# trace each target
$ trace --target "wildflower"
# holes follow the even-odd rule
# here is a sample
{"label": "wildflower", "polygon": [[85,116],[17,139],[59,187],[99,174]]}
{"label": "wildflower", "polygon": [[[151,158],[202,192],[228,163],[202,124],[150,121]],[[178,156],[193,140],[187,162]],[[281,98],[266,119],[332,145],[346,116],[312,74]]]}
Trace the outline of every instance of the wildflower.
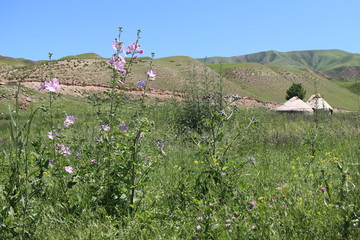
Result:
{"label": "wildflower", "polygon": [[234,216],[230,218],[232,219],[230,220],[235,220],[237,218]]}
{"label": "wildflower", "polygon": [[154,88],[149,88],[150,91],[154,91],[156,89]]}
{"label": "wildflower", "polygon": [[254,207],[256,204],[256,202],[254,201],[252,201],[249,203],[251,207]]}
{"label": "wildflower", "polygon": [[119,126],[122,132],[127,132],[127,127],[129,124],[129,122],[127,121],[124,123],[120,123]]}
{"label": "wildflower", "polygon": [[64,168],[66,172],[71,173],[73,173],[74,170],[73,169],[71,166],[65,166]]}
{"label": "wildflower", "polygon": [[137,43],[137,42],[133,42],[135,43],[130,44],[127,48],[126,54],[130,54],[130,53],[134,52],[142,54],[145,51],[141,49],[140,48],[140,44]]}
{"label": "wildflower", "polygon": [[82,154],[79,152],[77,152],[76,155],[76,157],[80,157]]}
{"label": "wildflower", "polygon": [[144,161],[148,162],[149,160],[150,162],[150,158],[146,157],[145,159],[144,157]]}
{"label": "wildflower", "polygon": [[271,209],[275,208],[274,207],[274,206],[270,204],[268,207]]}
{"label": "wildflower", "polygon": [[326,187],[322,187],[319,189],[323,192],[326,192],[327,188],[326,190]]}
{"label": "wildflower", "polygon": [[285,188],[286,188],[290,185],[287,183],[286,183],[282,186]]}
{"label": "wildflower", "polygon": [[70,125],[75,123],[76,120],[74,116],[72,115],[68,115],[70,116],[67,116],[63,124],[63,128],[61,129],[64,129]]}
{"label": "wildflower", "polygon": [[60,136],[60,134],[58,133],[52,132],[48,132],[48,138],[52,140],[56,139],[55,138]]}
{"label": "wildflower", "polygon": [[231,229],[229,229],[229,233],[233,233],[233,230]]}
{"label": "wildflower", "polygon": [[64,146],[66,145],[61,144],[57,144],[56,147],[59,152],[60,153],[64,155],[71,155],[71,151],[70,151],[69,147]]}
{"label": "wildflower", "polygon": [[256,229],[256,224],[253,224],[251,228],[251,229],[255,230],[253,229]]}
{"label": "wildflower", "polygon": [[197,217],[197,221],[201,221],[199,222],[203,221],[203,217],[199,216],[201,217]]}
{"label": "wildflower", "polygon": [[266,198],[264,197],[260,197],[258,198],[259,202],[260,200],[264,200]]}
{"label": "wildflower", "polygon": [[55,159],[50,159],[49,162],[51,164],[53,164],[55,161]]}
{"label": "wildflower", "polygon": [[201,229],[202,231],[202,227],[199,225],[197,225],[196,228],[196,230],[200,231]]}
{"label": "wildflower", "polygon": [[46,81],[42,83],[41,84],[39,89],[38,90],[38,91],[42,91],[46,89],[51,92],[58,92],[61,88],[61,87],[57,78],[52,78],[50,81]]}
{"label": "wildflower", "polygon": [[109,131],[110,129],[111,128],[107,125],[102,125],[102,130],[105,131]]}
{"label": "wildflower", "polygon": [[233,221],[230,219],[226,219],[225,222],[229,223],[229,222]]}
{"label": "wildflower", "polygon": [[96,159],[92,159],[90,162],[93,164],[97,163],[96,162]]}
{"label": "wildflower", "polygon": [[281,187],[277,187],[276,190],[281,191],[283,189]]}
{"label": "wildflower", "polygon": [[232,224],[228,223],[224,225],[227,227],[230,227],[231,225]]}
{"label": "wildflower", "polygon": [[194,164],[198,164],[199,162],[195,160],[194,163]]}
{"label": "wildflower", "polygon": [[140,89],[144,88],[146,84],[146,80],[139,80],[141,81],[137,82],[137,88],[141,88]]}
{"label": "wildflower", "polygon": [[122,46],[122,42],[120,42],[116,40],[115,39],[112,43],[112,45],[113,49],[117,51],[121,51],[123,47]]}
{"label": "wildflower", "polygon": [[154,70],[149,70],[149,72],[148,70],[146,74],[148,75],[150,81],[154,81],[156,77],[156,72],[152,71]]}
{"label": "wildflower", "polygon": [[312,174],[309,174],[309,177],[314,177],[314,174],[310,173]]}

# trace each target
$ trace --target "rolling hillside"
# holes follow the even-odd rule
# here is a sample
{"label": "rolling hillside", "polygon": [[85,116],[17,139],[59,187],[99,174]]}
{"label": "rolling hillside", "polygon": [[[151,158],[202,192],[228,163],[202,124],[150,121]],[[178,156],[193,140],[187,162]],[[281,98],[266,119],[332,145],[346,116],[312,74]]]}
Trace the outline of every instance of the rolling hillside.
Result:
{"label": "rolling hillside", "polygon": [[[290,87],[293,82],[301,82],[307,91],[306,99],[315,92],[319,92],[334,107],[352,110],[359,110],[358,96],[344,87],[339,86],[336,81],[330,80],[324,74],[311,70],[300,70],[295,68],[287,68],[274,65],[266,65],[258,63],[240,63],[210,64],[206,65],[195,59],[183,56],[176,56],[163,58],[153,60],[153,68],[157,73],[157,80],[148,85],[157,89],[176,91],[180,91],[184,89],[185,82],[195,78],[200,84],[211,79],[221,79],[223,83],[225,91],[229,94],[238,94],[241,96],[249,96],[267,102],[276,102],[281,103],[285,101],[285,92]],[[10,66],[8,70],[0,72],[0,81],[18,81],[41,82],[52,77],[57,77],[61,84],[84,86],[88,85],[95,86],[106,86],[111,81],[112,77],[113,71],[105,59],[95,54],[82,54],[51,61],[32,62],[28,64],[23,64],[18,67]],[[149,67],[150,62],[150,58],[139,58],[134,65],[126,83],[130,87],[135,87],[136,82],[146,78],[145,74]],[[275,62],[276,57],[267,56],[263,62]],[[279,62],[282,57],[277,57]]]}
{"label": "rolling hillside", "polygon": [[285,52],[269,51],[245,55],[230,57],[213,57],[199,60],[207,64],[234,63],[238,63],[251,62],[279,66],[291,69],[309,69],[317,71],[327,75],[332,78],[344,80],[360,81],[360,54],[355,54],[339,50],[314,50],[312,51],[299,51]]}

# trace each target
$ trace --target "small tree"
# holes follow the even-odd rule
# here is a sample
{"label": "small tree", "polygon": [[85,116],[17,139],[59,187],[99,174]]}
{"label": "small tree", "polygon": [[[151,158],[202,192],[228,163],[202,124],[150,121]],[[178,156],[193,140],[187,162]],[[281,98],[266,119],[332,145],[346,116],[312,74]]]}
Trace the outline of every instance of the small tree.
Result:
{"label": "small tree", "polygon": [[299,97],[302,101],[303,100],[306,94],[306,91],[303,87],[301,83],[293,83],[290,87],[286,92],[286,100],[288,100],[295,96]]}

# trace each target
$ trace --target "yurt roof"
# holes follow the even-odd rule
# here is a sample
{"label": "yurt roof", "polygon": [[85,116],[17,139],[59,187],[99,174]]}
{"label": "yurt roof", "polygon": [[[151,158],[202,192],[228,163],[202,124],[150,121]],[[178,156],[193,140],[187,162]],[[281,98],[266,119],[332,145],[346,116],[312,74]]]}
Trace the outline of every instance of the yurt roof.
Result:
{"label": "yurt roof", "polygon": [[303,112],[312,113],[313,111],[313,109],[307,104],[296,96],[290,99],[281,106],[276,109],[277,111],[290,112]]}
{"label": "yurt roof", "polygon": [[314,94],[308,99],[307,104],[311,106],[314,109],[320,109],[333,110],[333,108],[322,98],[320,94]]}

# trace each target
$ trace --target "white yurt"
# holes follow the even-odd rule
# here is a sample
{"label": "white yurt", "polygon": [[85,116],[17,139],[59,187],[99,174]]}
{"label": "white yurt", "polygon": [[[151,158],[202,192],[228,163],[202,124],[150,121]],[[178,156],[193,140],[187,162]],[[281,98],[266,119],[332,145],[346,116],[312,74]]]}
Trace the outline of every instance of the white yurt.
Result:
{"label": "white yurt", "polygon": [[275,109],[276,111],[283,112],[300,112],[310,114],[312,114],[314,111],[311,106],[310,106],[296,96],[294,96],[286,102],[281,106]]}
{"label": "white yurt", "polygon": [[322,98],[320,94],[314,94],[308,99],[307,104],[312,107],[314,111],[318,110],[329,111],[331,113],[333,112],[333,108]]}

